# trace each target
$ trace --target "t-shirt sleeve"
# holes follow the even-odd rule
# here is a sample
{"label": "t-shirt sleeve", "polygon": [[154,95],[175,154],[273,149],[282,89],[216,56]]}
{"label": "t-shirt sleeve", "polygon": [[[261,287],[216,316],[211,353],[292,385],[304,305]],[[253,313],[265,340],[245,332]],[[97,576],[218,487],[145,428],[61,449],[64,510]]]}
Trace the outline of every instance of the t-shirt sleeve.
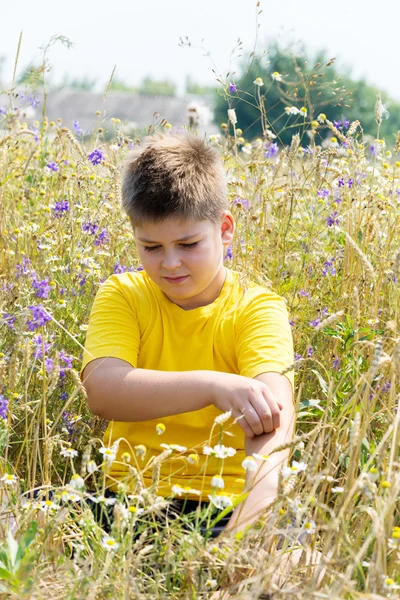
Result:
{"label": "t-shirt sleeve", "polygon": [[[252,378],[265,372],[281,372],[294,363],[294,357],[293,338],[288,313],[284,299],[273,291],[265,290],[258,294],[245,308],[241,314],[237,324],[236,349],[237,362],[240,375]],[[294,369],[284,374],[290,382],[294,392]]]}
{"label": "t-shirt sleeve", "polygon": [[104,282],[98,290],[91,309],[86,337],[80,374],[82,379],[82,373],[87,364],[96,358],[111,357],[118,358],[126,361],[136,368],[140,344],[140,331],[134,303],[124,289],[120,281],[113,274]]}

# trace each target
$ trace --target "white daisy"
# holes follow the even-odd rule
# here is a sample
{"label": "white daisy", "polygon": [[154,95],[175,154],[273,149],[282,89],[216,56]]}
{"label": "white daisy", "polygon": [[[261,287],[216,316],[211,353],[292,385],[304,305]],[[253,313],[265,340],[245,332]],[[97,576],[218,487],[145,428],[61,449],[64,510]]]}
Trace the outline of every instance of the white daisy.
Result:
{"label": "white daisy", "polygon": [[116,449],[114,446],[110,448],[103,447],[99,449],[99,453],[103,454],[104,458],[108,463],[112,463],[116,458]]}
{"label": "white daisy", "polygon": [[205,587],[208,589],[212,589],[216,587],[217,583],[217,580],[213,579],[208,579],[205,583]]}
{"label": "white daisy", "polygon": [[316,524],[313,520],[309,520],[305,522],[304,521],[303,527],[304,531],[308,534],[310,535],[316,532]]}
{"label": "white daisy", "polygon": [[60,506],[56,504],[52,501],[51,500],[47,500],[45,501],[40,501],[40,510],[42,510],[42,512],[46,513],[51,510],[59,510],[60,508]]}
{"label": "white daisy", "polygon": [[2,481],[7,485],[13,485],[17,482],[18,478],[15,475],[11,474],[5,474],[0,480],[1,481]]}
{"label": "white daisy", "polygon": [[231,498],[225,495],[216,495],[214,496],[208,495],[208,497],[213,505],[219,509],[223,509],[227,507],[227,506],[231,506],[234,504],[233,503]]}
{"label": "white daisy", "polygon": [[282,81],[282,75],[278,72],[277,71],[273,73],[272,74],[271,76],[273,80],[280,82]]}
{"label": "white daisy", "polygon": [[284,109],[287,114],[296,115],[300,113],[300,111],[297,107],[291,106],[293,107],[287,107]]}
{"label": "white daisy", "polygon": [[226,447],[225,445],[217,444],[213,448],[209,446],[203,446],[203,454],[225,459],[225,458],[234,456],[237,452],[235,448],[230,447]]}
{"label": "white daisy", "polygon": [[67,448],[65,448],[59,453],[63,456],[72,458],[78,455],[78,451],[75,450],[71,447]]}
{"label": "white daisy", "polygon": [[214,488],[224,489],[224,482],[223,478],[219,475],[214,475],[212,479],[211,480],[211,486]]}
{"label": "white daisy", "polygon": [[85,485],[85,483],[82,477],[81,478],[78,474],[74,474],[71,478],[69,484],[72,488],[77,489],[83,488]]}
{"label": "white daisy", "polygon": [[251,456],[246,456],[246,457],[242,462],[242,467],[247,471],[256,471],[257,469],[257,464],[255,459]]}
{"label": "white daisy", "polygon": [[106,549],[108,551],[114,550],[114,551],[118,549],[119,545],[114,538],[107,535],[102,538],[102,547]]}

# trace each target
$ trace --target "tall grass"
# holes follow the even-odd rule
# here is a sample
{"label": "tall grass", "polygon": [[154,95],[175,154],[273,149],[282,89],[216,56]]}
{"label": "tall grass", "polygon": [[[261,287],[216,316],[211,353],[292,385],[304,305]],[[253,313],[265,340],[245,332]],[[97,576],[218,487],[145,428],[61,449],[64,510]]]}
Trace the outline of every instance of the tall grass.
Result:
{"label": "tall grass", "polygon": [[[346,598],[397,597],[400,586],[399,514],[400,362],[399,314],[400,300],[400,158],[382,140],[366,143],[360,124],[331,124],[323,115],[311,124],[305,111],[289,118],[304,121],[304,139],[294,136],[290,147],[278,147],[268,127],[262,140],[246,140],[233,116],[209,142],[220,147],[229,180],[229,201],[237,226],[234,243],[225,257],[225,264],[286,297],[295,343],[297,427],[290,458],[308,466],[281,479],[279,493],[268,520],[263,514],[253,529],[238,535],[209,539],[199,534],[199,520],[183,528],[185,520],[155,521],[167,501],[158,497],[156,486],[144,490],[140,478],[146,461],[138,449],[130,464],[136,471],[136,490],[122,490],[114,507],[115,521],[108,539],[84,501],[91,489],[101,501],[103,483],[101,439],[106,423],[89,412],[79,374],[83,346],[91,305],[99,285],[111,274],[140,268],[129,223],[120,210],[120,166],[128,149],[141,140],[127,137],[116,114],[110,131],[104,131],[101,114],[97,130],[85,141],[59,121],[49,123],[46,117],[31,125],[25,124],[10,95],[0,117],[0,262],[1,266],[0,409],[0,494],[2,509],[0,564],[0,587],[3,598],[206,598],[219,586],[242,598],[259,598],[263,592],[275,593],[274,598]],[[300,548],[303,557],[290,568],[283,561]],[[43,490],[43,500],[27,498],[33,488]],[[260,88],[256,83],[254,99],[261,104]]]}

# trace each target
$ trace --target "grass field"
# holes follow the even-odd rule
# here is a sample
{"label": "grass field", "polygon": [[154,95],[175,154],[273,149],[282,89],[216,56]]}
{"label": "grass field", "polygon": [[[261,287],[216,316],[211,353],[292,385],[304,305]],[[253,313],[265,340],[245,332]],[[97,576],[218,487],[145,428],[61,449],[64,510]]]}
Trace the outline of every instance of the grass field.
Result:
{"label": "grass field", "polygon": [[[140,269],[130,224],[121,211],[120,168],[125,155],[139,140],[125,135],[116,114],[109,132],[104,132],[101,115],[91,138],[82,140],[75,129],[43,119],[28,127],[19,113],[6,106],[0,112],[0,416],[0,496],[3,509],[0,548],[0,589],[2,598],[69,599],[208,598],[219,589],[229,588],[233,598],[259,598],[264,590],[277,598],[397,598],[400,590],[399,440],[400,436],[400,348],[399,325],[400,288],[400,139],[365,141],[359,122],[332,124],[323,115],[311,124],[306,114],[292,115],[313,132],[304,148],[296,135],[289,147],[281,147],[268,131],[263,139],[249,140],[229,123],[210,142],[220,148],[229,181],[229,200],[237,227],[234,241],[225,258],[226,267],[245,272],[254,280],[273,289],[287,299],[296,353],[295,372],[297,427],[291,450],[292,475],[281,477],[279,493],[270,516],[242,534],[209,540],[201,536],[196,525],[185,533],[181,519],[162,527],[153,521],[163,504],[154,488],[130,495],[128,511],[123,506],[124,489],[114,508],[116,517],[110,537],[98,526],[84,500],[88,490],[96,489],[101,502],[103,475],[102,434],[107,424],[90,413],[79,376],[83,345],[92,302],[99,286],[110,274]],[[35,488],[56,493],[29,501],[23,494]],[[291,568],[282,566],[294,551],[303,556]],[[145,463],[134,456],[139,471]]]}

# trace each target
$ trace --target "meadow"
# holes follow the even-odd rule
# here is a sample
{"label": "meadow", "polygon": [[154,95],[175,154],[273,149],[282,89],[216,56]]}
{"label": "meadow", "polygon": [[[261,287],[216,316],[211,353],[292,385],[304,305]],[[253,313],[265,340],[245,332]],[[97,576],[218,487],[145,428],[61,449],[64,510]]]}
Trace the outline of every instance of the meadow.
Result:
{"label": "meadow", "polygon": [[[365,139],[360,122],[331,122],[320,112],[311,119],[305,106],[287,106],[288,125],[301,121],[305,136],[294,135],[290,146],[279,145],[279,135],[266,127],[262,138],[248,140],[230,111],[218,135],[209,136],[209,143],[218,146],[227,171],[230,207],[237,225],[234,242],[225,256],[225,265],[286,297],[294,339],[297,422],[288,468],[282,470],[278,495],[269,515],[249,530],[211,540],[200,534],[198,521],[185,528],[184,518],[161,524],[154,519],[168,501],[157,495],[157,465],[153,464],[154,485],[145,490],[139,480],[147,461],[141,448],[126,459],[137,471],[137,487],[133,492],[122,488],[114,507],[115,521],[109,535],[97,524],[85,500],[93,489],[99,505],[106,504],[103,485],[104,471],[113,459],[113,450],[102,447],[102,436],[107,423],[90,412],[79,376],[83,347],[91,306],[98,287],[112,274],[140,270],[131,227],[121,208],[120,167],[129,149],[140,143],[140,136],[128,135],[116,114],[105,128],[102,110],[91,136],[84,138],[78,120],[71,126],[43,118],[32,124],[25,123],[20,109],[14,108],[12,94],[0,96],[0,507],[0,598],[71,599],[206,599],[219,590],[234,598],[399,598],[400,584],[399,446],[400,434],[400,346],[399,327],[400,285],[400,135],[385,141],[378,136],[384,108],[378,98],[376,110],[377,139]],[[219,426],[228,445],[231,418]],[[294,551],[301,558],[289,568],[281,567]],[[154,128],[175,131],[174,125],[161,121]],[[43,493],[35,499],[27,493],[35,489]],[[184,497],[185,489],[176,489],[176,496]]]}

